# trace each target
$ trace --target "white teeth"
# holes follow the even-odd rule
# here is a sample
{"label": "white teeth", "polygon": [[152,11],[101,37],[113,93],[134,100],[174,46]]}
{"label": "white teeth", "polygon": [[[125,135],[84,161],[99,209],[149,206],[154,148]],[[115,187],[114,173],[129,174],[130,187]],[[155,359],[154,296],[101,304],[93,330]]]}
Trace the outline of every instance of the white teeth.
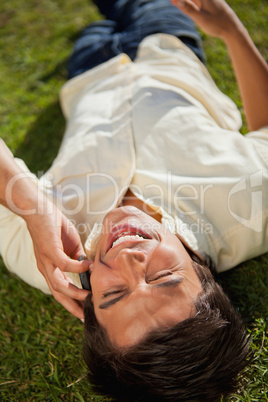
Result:
{"label": "white teeth", "polygon": [[127,241],[135,240],[140,239],[144,239],[144,237],[140,235],[130,235],[123,233],[122,233],[119,238],[116,239],[113,243],[111,248],[112,248],[117,245]]}

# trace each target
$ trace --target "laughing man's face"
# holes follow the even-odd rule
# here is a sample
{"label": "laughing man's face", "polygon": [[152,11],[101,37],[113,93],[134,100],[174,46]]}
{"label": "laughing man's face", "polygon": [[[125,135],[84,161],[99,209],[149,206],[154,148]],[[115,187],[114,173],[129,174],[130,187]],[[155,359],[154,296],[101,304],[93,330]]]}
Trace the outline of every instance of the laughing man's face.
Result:
{"label": "laughing man's face", "polygon": [[161,224],[151,217],[134,207],[127,206],[114,209],[104,218],[101,236],[97,248],[91,276],[91,283],[94,307],[97,320],[105,328],[112,343],[118,347],[128,347],[140,341],[149,331],[161,327],[171,327],[194,314],[194,301],[202,290],[201,284],[193,268],[191,259],[178,237],[170,232]]}

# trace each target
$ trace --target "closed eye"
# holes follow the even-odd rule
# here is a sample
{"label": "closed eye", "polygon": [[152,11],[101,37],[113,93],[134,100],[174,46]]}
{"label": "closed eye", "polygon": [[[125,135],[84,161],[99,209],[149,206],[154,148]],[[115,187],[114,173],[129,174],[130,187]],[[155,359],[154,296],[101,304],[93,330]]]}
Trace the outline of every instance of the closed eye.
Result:
{"label": "closed eye", "polygon": [[106,309],[115,304],[122,299],[128,295],[128,292],[126,292],[122,294],[121,292],[123,292],[121,291],[116,292],[118,293],[120,292],[121,294],[120,295],[119,297],[116,297],[110,300],[104,302],[99,305],[99,309]]}
{"label": "closed eye", "polygon": [[[128,290],[123,293],[123,290],[116,290],[118,291],[108,292],[109,294],[108,295],[121,293],[120,296],[104,302],[99,305],[99,309],[106,309],[115,304],[127,296],[129,294]],[[151,285],[157,288],[162,288],[177,287],[182,281],[183,283],[183,279],[182,277],[179,277],[175,278],[171,278],[170,280],[163,282],[158,283]],[[170,275],[171,273],[166,272],[166,273],[158,277],[159,278],[161,277]]]}
{"label": "closed eye", "polygon": [[165,272],[164,272],[160,274],[155,278],[151,280],[150,281],[150,282],[155,281],[163,277],[165,277],[173,274],[172,273],[171,271],[167,271]]}
{"label": "closed eye", "polygon": [[124,291],[126,289],[120,289],[112,291],[111,291],[104,293],[102,297],[105,298],[109,297],[107,296],[118,294]]}

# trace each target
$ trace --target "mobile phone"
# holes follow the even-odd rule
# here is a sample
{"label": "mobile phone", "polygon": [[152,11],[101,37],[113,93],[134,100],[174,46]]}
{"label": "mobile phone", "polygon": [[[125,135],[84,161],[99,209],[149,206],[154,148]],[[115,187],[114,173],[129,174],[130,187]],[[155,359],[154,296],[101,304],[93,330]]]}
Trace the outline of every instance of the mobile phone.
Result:
{"label": "mobile phone", "polygon": [[[91,272],[89,271],[85,271],[87,272],[79,273],[79,275],[82,287],[84,289],[91,291],[90,278]],[[81,261],[85,259],[87,257],[82,255],[80,257],[79,255],[78,261]]]}
{"label": "mobile phone", "polygon": [[90,271],[85,271],[87,272],[79,273],[79,275],[82,286],[82,288],[87,290],[91,291],[90,278]]}

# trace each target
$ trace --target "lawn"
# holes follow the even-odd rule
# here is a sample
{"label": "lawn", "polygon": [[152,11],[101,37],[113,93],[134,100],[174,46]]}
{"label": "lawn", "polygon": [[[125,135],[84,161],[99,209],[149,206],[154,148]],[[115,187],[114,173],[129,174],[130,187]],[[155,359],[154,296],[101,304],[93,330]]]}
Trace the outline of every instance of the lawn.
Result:
{"label": "lawn", "polygon": [[[17,157],[23,158],[30,169],[39,176],[48,168],[56,155],[64,130],[64,120],[61,114],[58,99],[58,91],[66,80],[66,63],[74,42],[82,28],[91,21],[100,17],[95,8],[90,1],[82,0],[28,0],[24,3],[19,0],[10,0],[0,2],[0,116],[1,136]],[[51,298],[29,287],[7,272],[2,261],[0,261],[0,298],[1,310],[0,333],[0,399],[4,401],[103,401],[106,399],[93,395],[85,378],[86,370],[81,354],[83,335],[83,327],[79,320],[73,317]],[[252,348],[255,352],[255,359],[237,395],[227,401],[268,401],[267,389],[268,379],[267,321],[268,313],[268,254],[243,264],[219,277],[220,282],[243,317],[252,336]],[[243,114],[241,102],[227,53],[221,41],[203,35],[209,71],[223,92],[233,98]],[[268,61],[268,32],[267,27],[268,5],[267,1],[255,0],[233,0],[231,4],[245,24],[263,55]],[[243,134],[247,131],[245,122],[242,129]]]}

